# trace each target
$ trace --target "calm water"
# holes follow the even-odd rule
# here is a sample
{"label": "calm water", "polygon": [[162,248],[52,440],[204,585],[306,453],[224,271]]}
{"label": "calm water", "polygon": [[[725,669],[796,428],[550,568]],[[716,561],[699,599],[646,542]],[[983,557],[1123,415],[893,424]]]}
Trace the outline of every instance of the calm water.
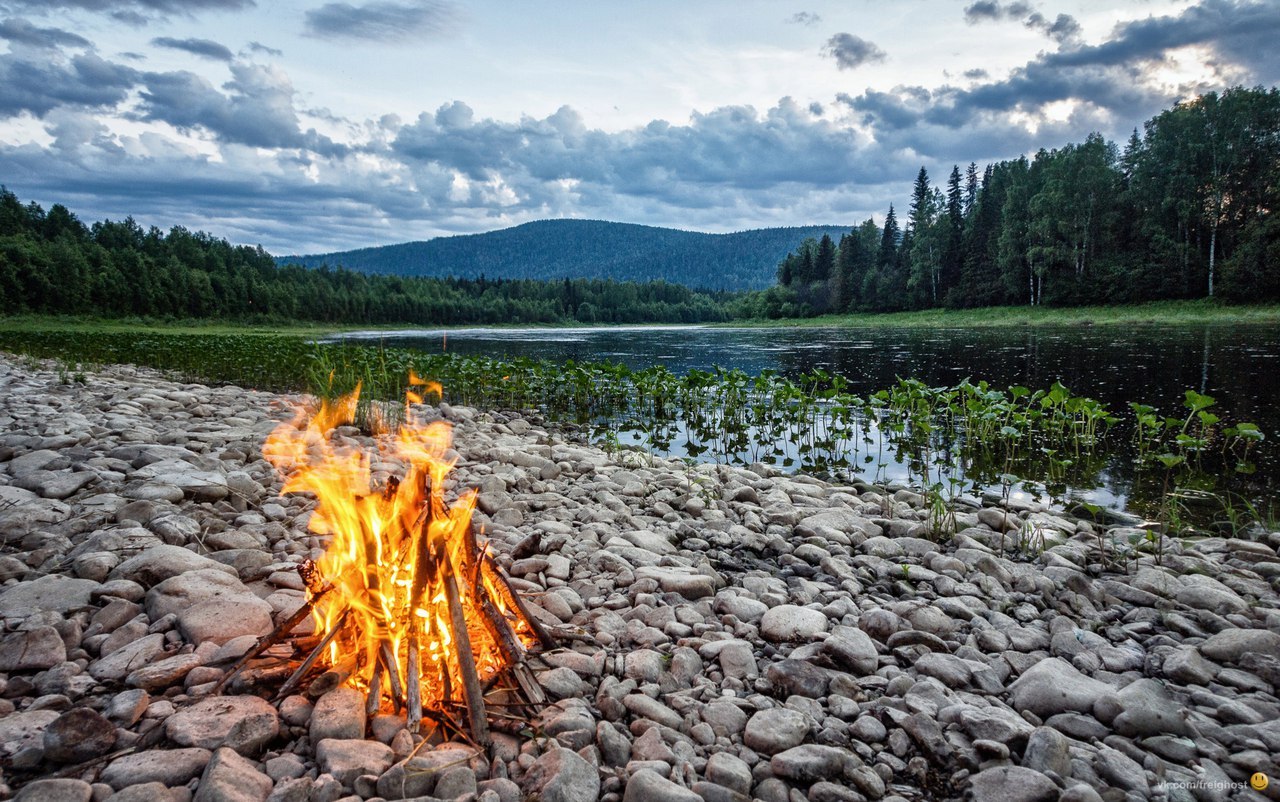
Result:
{"label": "calm water", "polygon": [[[1037,390],[1060,380],[1074,393],[1094,397],[1118,412],[1127,410],[1129,400],[1151,404],[1167,415],[1181,415],[1184,390],[1193,389],[1217,398],[1216,413],[1226,421],[1253,421],[1266,433],[1267,442],[1259,454],[1255,485],[1265,493],[1280,485],[1280,403],[1280,326],[1149,326],[1130,327],[1110,326],[919,329],[757,329],[684,327],[540,329],[480,329],[353,334],[349,338],[382,340],[391,345],[435,351],[580,361],[609,360],[640,367],[660,362],[676,372],[719,365],[755,374],[766,368],[793,375],[817,368],[846,376],[855,392],[864,394],[888,387],[899,377],[916,377],[933,386],[951,385],[967,377],[1001,387],[1024,385]],[[1123,470],[1102,479],[1100,493],[1088,494],[1097,500],[1124,505]]]}

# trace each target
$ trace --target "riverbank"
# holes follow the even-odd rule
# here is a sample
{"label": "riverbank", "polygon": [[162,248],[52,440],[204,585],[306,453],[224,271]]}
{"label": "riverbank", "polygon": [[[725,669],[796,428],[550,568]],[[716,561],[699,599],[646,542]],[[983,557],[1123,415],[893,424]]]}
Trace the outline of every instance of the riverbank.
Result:
{"label": "riverbank", "polygon": [[1204,324],[1255,324],[1280,325],[1280,305],[1233,305],[1203,300],[1190,301],[1165,301],[1123,306],[1059,307],[992,307],[962,310],[936,309],[909,312],[836,315],[789,319],[736,321],[718,326],[773,328],[972,328],[1034,326],[1050,327],[1099,326],[1142,326]]}
{"label": "riverbank", "polygon": [[[1031,504],[962,499],[941,529],[921,496],[907,489],[839,486],[758,466],[700,466],[575,443],[539,419],[508,411],[442,406],[417,409],[454,423],[455,486],[480,489],[479,518],[494,553],[545,623],[576,634],[530,664],[555,703],[537,715],[533,736],[497,734],[483,755],[464,742],[433,739],[420,747],[389,707],[366,720],[363,696],[340,691],[268,702],[243,687],[212,695],[229,662],[304,601],[295,568],[326,545],[306,528],[314,501],[281,493],[281,480],[260,456],[264,434],[290,415],[298,397],[169,381],[147,369],[108,366],[67,384],[53,364],[0,361],[0,582],[0,697],[0,749],[6,785],[30,798],[90,800],[121,791],[161,802],[249,793],[255,799],[476,798],[507,802],[537,794],[546,802],[685,800],[952,800],[1259,799],[1245,787],[1252,772],[1280,775],[1280,533],[1187,541],[1165,537],[1163,566],[1145,557],[1120,569],[1101,558],[1148,532],[1067,518]],[[347,430],[343,439],[369,448],[373,441]],[[288,641],[274,656],[297,660]]]}
{"label": "riverbank", "polygon": [[[1120,306],[1064,307],[994,307],[960,310],[936,309],[908,312],[838,315],[772,320],[741,320],[689,325],[719,328],[791,328],[800,327],[867,328],[979,328],[1029,326],[1058,327],[1085,326],[1223,324],[1280,325],[1280,305],[1236,305],[1203,300],[1187,301],[1166,301]],[[205,334],[251,334],[319,337],[350,332],[384,332],[389,335],[408,331],[482,329],[606,329],[661,328],[686,324],[663,322],[636,324],[470,324],[438,325],[434,323],[381,325],[329,324],[298,322],[244,323],[206,320],[106,319],[65,316],[21,315],[0,317],[0,331],[145,332]]]}

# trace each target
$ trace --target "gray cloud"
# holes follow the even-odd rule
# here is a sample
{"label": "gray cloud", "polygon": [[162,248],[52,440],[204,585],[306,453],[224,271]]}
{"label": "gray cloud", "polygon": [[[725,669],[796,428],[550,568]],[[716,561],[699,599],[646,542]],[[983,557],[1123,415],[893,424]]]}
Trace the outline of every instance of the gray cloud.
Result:
{"label": "gray cloud", "polygon": [[283,56],[283,51],[279,49],[265,45],[256,41],[253,41],[248,44],[247,49],[252,52],[275,57]]}
{"label": "gray cloud", "polygon": [[813,26],[821,22],[822,18],[819,14],[813,12],[801,11],[796,13],[786,21],[789,23],[809,26]]}
{"label": "gray cloud", "polygon": [[133,69],[107,61],[93,53],[80,54],[68,59],[57,54],[37,60],[27,58],[21,54],[11,52],[0,56],[0,118],[16,116],[25,111],[39,118],[61,106],[84,108],[113,107],[122,102],[139,80],[139,74]]}
{"label": "gray cloud", "polygon": [[233,79],[223,87],[230,91],[224,94],[199,75],[187,71],[147,74],[141,95],[140,112],[142,119],[163,121],[182,129],[204,129],[225,142],[267,148],[301,148],[328,155],[341,155],[347,149],[312,130],[302,131],[294,105],[294,89],[284,73],[273,67],[233,62],[231,68]]}
{"label": "gray cloud", "polygon": [[1028,28],[1039,31],[1060,44],[1070,43],[1078,39],[1081,29],[1079,23],[1069,14],[1060,14],[1052,21],[1021,0],[1003,6],[994,0],[979,0],[964,8],[964,19],[969,25],[1005,19],[1019,21]]}
{"label": "gray cloud", "polygon": [[28,13],[46,13],[74,9],[107,14],[119,20],[133,24],[145,24],[149,17],[190,16],[206,11],[238,11],[256,6],[255,0],[6,0],[5,5],[11,9],[24,11]]}
{"label": "gray cloud", "polygon": [[225,61],[230,61],[235,57],[230,49],[218,42],[206,39],[194,38],[177,39],[170,37],[159,37],[151,39],[151,44],[155,46],[184,51],[201,57]]}
{"label": "gray cloud", "polygon": [[455,15],[454,4],[437,0],[376,0],[359,6],[341,2],[328,3],[318,9],[307,11],[305,16],[307,33],[315,37],[335,39],[365,39],[375,41],[394,41],[442,33],[453,22]]}
{"label": "gray cloud", "polygon": [[13,43],[42,48],[73,47],[78,48],[88,48],[92,46],[90,41],[80,36],[62,29],[37,27],[24,18],[10,18],[0,21],[0,37]]}
{"label": "gray cloud", "polygon": [[886,57],[885,52],[873,43],[851,34],[842,32],[831,37],[824,48],[823,53],[834,58],[840,70],[853,69],[869,62],[883,61]]}
{"label": "gray cloud", "polygon": [[1002,80],[982,83],[967,89],[945,86],[930,90],[923,87],[898,87],[891,93],[868,91],[842,101],[862,115],[862,123],[882,131],[904,131],[923,124],[955,129],[978,122],[988,115],[1019,111],[1035,116],[1047,104],[1071,99],[1130,122],[1148,116],[1182,96],[1208,89],[1199,85],[1170,89],[1152,83],[1150,69],[1166,64],[1171,50],[1195,44],[1213,49],[1217,62],[1233,76],[1247,75],[1249,81],[1271,84],[1280,78],[1280,57],[1270,45],[1280,34],[1280,18],[1273,3],[1256,0],[1205,0],[1174,15],[1148,18],[1116,26],[1109,39],[1097,45],[1076,45],[1039,56]]}

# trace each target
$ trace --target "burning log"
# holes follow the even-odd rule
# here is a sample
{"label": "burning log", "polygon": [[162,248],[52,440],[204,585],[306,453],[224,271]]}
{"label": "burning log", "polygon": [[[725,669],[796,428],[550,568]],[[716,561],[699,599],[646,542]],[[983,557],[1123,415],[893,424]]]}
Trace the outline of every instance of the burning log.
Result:
{"label": "burning log", "polygon": [[[451,436],[447,423],[417,424],[408,415],[396,436],[379,435],[375,452],[336,446],[330,430],[349,419],[355,400],[349,397],[276,428],[262,452],[286,477],[284,492],[311,492],[319,501],[311,521],[313,532],[330,538],[329,547],[305,578],[312,593],[307,603],[230,670],[227,681],[311,614],[319,640],[280,688],[279,697],[303,688],[313,697],[344,683],[366,693],[366,711],[372,715],[385,705],[405,710],[409,730],[417,732],[425,718],[482,746],[489,742],[490,715],[484,691],[502,681],[510,689],[500,703],[515,710],[546,704],[546,696],[525,663],[527,653],[556,647],[554,637],[533,617],[486,547],[481,545],[471,521],[476,491],[466,491],[452,506],[445,503],[444,490],[454,462],[446,457]],[[407,464],[406,473],[374,491],[372,477],[374,461]],[[511,717],[500,708],[496,720]]]}

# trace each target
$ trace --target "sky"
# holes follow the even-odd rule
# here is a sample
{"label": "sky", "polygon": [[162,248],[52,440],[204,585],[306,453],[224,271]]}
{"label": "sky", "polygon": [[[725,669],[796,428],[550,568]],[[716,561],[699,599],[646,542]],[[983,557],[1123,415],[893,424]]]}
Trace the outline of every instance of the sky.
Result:
{"label": "sky", "polygon": [[1136,126],[1172,103],[1235,84],[1274,86],[1280,79],[1280,0],[898,0],[346,0],[0,0],[0,182],[24,201],[65,204],[85,222],[133,216],[142,226],[183,226],[280,254],[326,252],[502,228],[536,219],[572,217],[720,232],[772,226],[857,223],[905,203],[921,165],[941,184],[955,165],[984,164],[1082,140],[1094,130],[1122,143]]}

